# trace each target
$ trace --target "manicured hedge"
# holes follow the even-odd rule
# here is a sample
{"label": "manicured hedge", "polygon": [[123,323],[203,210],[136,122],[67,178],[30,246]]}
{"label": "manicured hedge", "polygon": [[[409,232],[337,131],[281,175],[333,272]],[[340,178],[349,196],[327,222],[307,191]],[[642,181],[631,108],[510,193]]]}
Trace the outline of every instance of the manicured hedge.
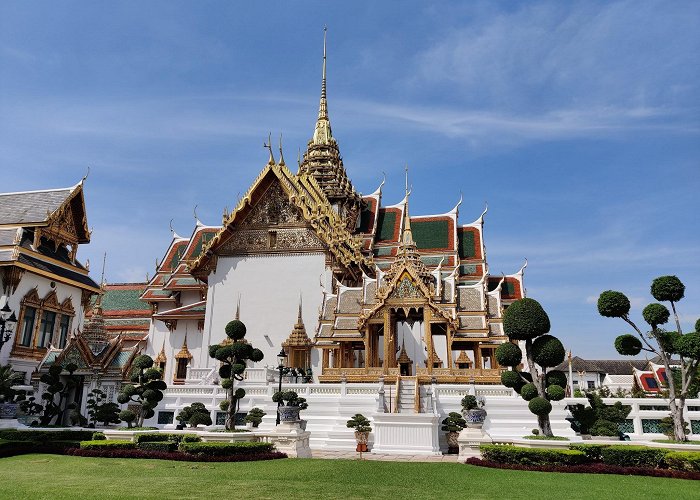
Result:
{"label": "manicured hedge", "polygon": [[483,460],[505,464],[540,465],[576,465],[584,463],[587,461],[585,453],[581,451],[573,450],[545,449],[537,449],[525,448],[508,445],[481,445],[480,448]]}
{"label": "manicured hedge", "polygon": [[184,442],[180,444],[180,451],[187,453],[196,455],[219,456],[224,456],[244,454],[267,453],[272,452],[274,448],[271,443],[251,442],[219,443],[221,442],[193,443],[186,443]]}
{"label": "manicured hedge", "polygon": [[163,452],[172,452],[177,451],[178,443],[174,441],[160,441],[154,442],[144,441],[136,444],[136,448],[140,450],[145,450]]}
{"label": "manicured hedge", "polygon": [[38,442],[57,441],[82,441],[91,440],[94,432],[90,430],[62,430],[52,431],[30,430],[24,430],[8,429],[6,430],[0,430],[0,439],[11,441],[34,441]]}
{"label": "manicured hedge", "polygon": [[134,442],[138,443],[151,442],[173,441],[177,443],[184,442],[201,442],[201,438],[195,434],[180,434],[158,433],[150,433],[146,434],[138,434],[134,436]]}
{"label": "manicured hedge", "polygon": [[67,449],[74,448],[79,448],[81,442],[77,441],[49,441],[44,443],[32,441],[0,441],[0,457],[7,457],[31,453],[63,454]]}
{"label": "manicured hedge", "polygon": [[125,440],[92,440],[90,441],[84,441],[80,442],[80,449],[134,449],[137,445],[131,441]]}
{"label": "manicured hedge", "polygon": [[248,461],[269,460],[287,458],[286,454],[277,451],[259,453],[243,454],[223,456],[211,456],[199,454],[195,455],[187,453],[175,452],[165,452],[134,449],[81,449],[66,449],[66,455],[89,457],[114,458],[142,458],[178,461],[205,462],[241,462]]}
{"label": "manicured hedge", "polygon": [[611,445],[599,444],[571,444],[568,449],[574,450],[581,451],[586,454],[588,461],[593,462],[602,462],[602,450],[610,446]]}
{"label": "manicured hedge", "polygon": [[602,462],[607,465],[614,465],[626,467],[645,467],[656,468],[664,465],[663,461],[664,457],[669,451],[664,449],[630,445],[611,446],[601,449]]}
{"label": "manicured hedge", "polygon": [[672,469],[694,472],[700,472],[700,452],[670,452],[665,455],[664,460],[668,467]]}

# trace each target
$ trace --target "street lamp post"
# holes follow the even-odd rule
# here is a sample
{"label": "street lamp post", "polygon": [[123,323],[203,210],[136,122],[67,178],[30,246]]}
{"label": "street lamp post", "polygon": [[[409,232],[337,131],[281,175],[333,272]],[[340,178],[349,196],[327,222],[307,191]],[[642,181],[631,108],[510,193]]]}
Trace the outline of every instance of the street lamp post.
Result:
{"label": "street lamp post", "polygon": [[0,309],[0,352],[4,344],[8,342],[12,334],[14,327],[17,322],[17,319],[14,312],[10,309],[7,303]]}
{"label": "street lamp post", "polygon": [[[282,388],[282,379],[283,373],[285,369],[285,363],[287,356],[283,347],[277,357],[278,359],[278,368],[279,372],[278,383],[278,392],[281,392]],[[281,405],[281,399],[278,403],[277,413],[276,420],[276,425],[280,425],[280,414],[279,409]]]}

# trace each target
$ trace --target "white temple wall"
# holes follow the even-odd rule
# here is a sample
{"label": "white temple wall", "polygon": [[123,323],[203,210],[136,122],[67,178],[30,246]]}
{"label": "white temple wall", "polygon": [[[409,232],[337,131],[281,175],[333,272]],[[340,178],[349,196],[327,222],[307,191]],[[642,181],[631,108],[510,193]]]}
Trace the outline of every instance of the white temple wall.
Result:
{"label": "white temple wall", "polygon": [[[307,333],[312,339],[316,331],[323,296],[321,282],[330,292],[332,275],[325,265],[325,254],[314,254],[219,257],[216,271],[209,276],[206,314],[202,345],[206,346],[220,342],[225,338],[225,325],[234,318],[238,301],[240,296],[240,318],[245,324],[248,332],[246,338],[253,346],[263,351],[264,359],[256,366],[277,366],[276,357],[280,350],[282,342],[287,339],[296,323],[300,293],[303,298],[302,314]],[[198,367],[214,367],[215,360],[210,359],[206,348],[195,353],[194,365]],[[312,355],[312,365],[315,374],[320,373],[320,356]]]}
{"label": "white temple wall", "polygon": [[[83,325],[84,311],[81,304],[82,294],[82,289],[72,286],[26,271],[14,293],[8,297],[3,293],[0,297],[0,307],[4,306],[6,301],[17,317],[18,321],[15,326],[13,335],[0,352],[0,364],[11,363],[15,371],[26,372],[31,372],[39,363],[35,360],[15,358],[10,359],[10,355],[17,333],[22,330],[21,303],[24,296],[36,286],[39,298],[44,299],[50,292],[55,290],[59,304],[70,298],[75,313],[70,326],[70,334],[82,329]],[[58,319],[55,325],[54,336],[58,333]],[[55,283],[53,288],[50,284]]]}

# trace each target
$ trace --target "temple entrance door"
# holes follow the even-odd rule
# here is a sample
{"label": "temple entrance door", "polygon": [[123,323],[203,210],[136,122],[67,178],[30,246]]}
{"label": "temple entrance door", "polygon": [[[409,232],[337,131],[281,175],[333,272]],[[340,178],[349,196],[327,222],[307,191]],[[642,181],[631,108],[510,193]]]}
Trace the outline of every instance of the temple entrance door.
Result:
{"label": "temple entrance door", "polygon": [[412,368],[411,363],[399,363],[400,371],[401,376],[412,376]]}

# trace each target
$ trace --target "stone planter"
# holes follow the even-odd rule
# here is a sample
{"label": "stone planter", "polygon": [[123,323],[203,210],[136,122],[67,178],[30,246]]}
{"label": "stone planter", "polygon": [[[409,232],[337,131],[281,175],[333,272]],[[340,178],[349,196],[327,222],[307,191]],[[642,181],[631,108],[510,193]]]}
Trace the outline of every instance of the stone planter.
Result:
{"label": "stone planter", "polygon": [[459,432],[447,432],[446,435],[446,439],[450,452],[455,452],[459,447],[458,439],[459,435]]}
{"label": "stone planter", "polygon": [[300,419],[299,421],[300,425],[300,428],[305,431],[307,426],[308,421],[304,419]]}
{"label": "stone planter", "polygon": [[480,429],[484,422],[487,414],[486,410],[479,408],[475,409],[467,410],[464,416],[467,423],[467,427],[471,428]]}
{"label": "stone planter", "polygon": [[361,453],[368,451],[367,443],[368,443],[369,432],[361,432],[355,431],[354,435],[357,443],[356,451]]}
{"label": "stone planter", "polygon": [[0,403],[0,419],[16,419],[19,405],[16,403]]}
{"label": "stone planter", "polygon": [[283,422],[299,422],[300,418],[299,414],[301,410],[296,406],[279,406],[278,411],[279,409],[280,421]]}

